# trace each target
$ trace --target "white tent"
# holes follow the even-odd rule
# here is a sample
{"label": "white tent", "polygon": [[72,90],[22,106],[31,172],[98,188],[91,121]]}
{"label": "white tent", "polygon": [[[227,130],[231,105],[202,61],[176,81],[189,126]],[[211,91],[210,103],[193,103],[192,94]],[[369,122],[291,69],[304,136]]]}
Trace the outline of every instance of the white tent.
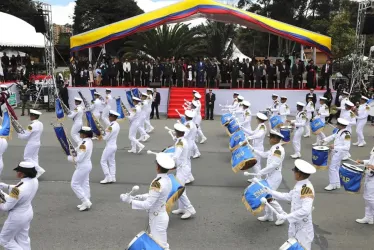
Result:
{"label": "white tent", "polygon": [[26,53],[19,51],[11,49],[6,49],[2,51],[0,51],[0,57],[2,57],[5,52],[8,57],[17,56],[18,54],[19,53],[21,57],[25,57],[26,55]]}
{"label": "white tent", "polygon": [[239,58],[239,61],[241,62],[244,60],[242,59],[246,59],[248,58],[251,63],[252,59],[249,57],[245,55],[239,50],[235,44],[233,44],[233,51],[232,55],[230,59],[234,60],[235,59]]}
{"label": "white tent", "polygon": [[44,42],[44,35],[36,32],[34,27],[28,23],[12,15],[7,14],[3,12],[0,12],[0,46],[13,47],[26,47],[43,48],[45,47]]}

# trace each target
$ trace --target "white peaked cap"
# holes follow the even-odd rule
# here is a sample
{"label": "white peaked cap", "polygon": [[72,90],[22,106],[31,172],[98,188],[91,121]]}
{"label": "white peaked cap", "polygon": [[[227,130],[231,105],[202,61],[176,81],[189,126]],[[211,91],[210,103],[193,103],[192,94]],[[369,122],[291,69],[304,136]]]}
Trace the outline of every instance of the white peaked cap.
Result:
{"label": "white peaked cap", "polygon": [[267,117],[265,114],[261,113],[257,113],[256,116],[260,119],[265,121],[269,119]]}
{"label": "white peaked cap", "polygon": [[121,115],[119,113],[113,110],[111,110],[110,109],[109,114],[119,117]]}
{"label": "white peaked cap", "polygon": [[283,140],[284,136],[282,134],[274,130],[272,130],[271,129],[270,134],[276,135],[282,138]]}
{"label": "white peaked cap", "polygon": [[348,126],[349,125],[349,121],[345,119],[341,118],[338,118],[337,122],[342,125],[344,126]]}
{"label": "white peaked cap", "polygon": [[185,112],[185,116],[190,117],[188,118],[193,118],[195,116],[195,112],[194,112],[191,110],[186,110]]}
{"label": "white peaked cap", "polygon": [[174,129],[177,131],[182,132],[186,132],[188,129],[186,126],[180,123],[175,123],[174,125]]}
{"label": "white peaked cap", "polygon": [[175,162],[171,157],[171,156],[166,153],[161,152],[156,155],[156,160],[158,164],[159,165],[163,168],[165,169],[169,169],[169,170],[174,168],[175,166]]}
{"label": "white peaked cap", "polygon": [[30,109],[30,113],[32,114],[39,115],[39,116],[43,114],[42,113],[36,110],[32,109]]}
{"label": "white peaked cap", "polygon": [[316,172],[316,168],[312,165],[304,160],[298,159],[294,162],[296,168],[301,172],[305,173],[306,174],[314,174]]}

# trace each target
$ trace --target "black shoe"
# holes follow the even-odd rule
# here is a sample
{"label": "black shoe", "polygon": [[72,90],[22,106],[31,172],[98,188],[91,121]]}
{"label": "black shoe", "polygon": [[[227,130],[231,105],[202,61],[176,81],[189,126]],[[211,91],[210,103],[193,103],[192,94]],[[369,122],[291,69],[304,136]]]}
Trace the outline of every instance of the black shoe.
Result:
{"label": "black shoe", "polygon": [[214,120],[212,117],[210,120]]}

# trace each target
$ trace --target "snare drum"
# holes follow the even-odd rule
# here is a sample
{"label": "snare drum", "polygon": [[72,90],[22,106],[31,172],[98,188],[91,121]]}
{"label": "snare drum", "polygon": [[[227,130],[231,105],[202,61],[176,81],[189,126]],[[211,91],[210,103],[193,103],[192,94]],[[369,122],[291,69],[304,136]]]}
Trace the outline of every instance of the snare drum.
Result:
{"label": "snare drum", "polygon": [[278,128],[282,126],[283,126],[283,122],[281,118],[281,116],[277,115],[270,118],[270,124],[272,129]]}
{"label": "snare drum", "polygon": [[364,171],[362,169],[355,166],[347,163],[342,163],[344,164],[340,167],[339,172],[340,182],[341,184],[347,192],[354,193],[358,193],[360,190],[361,186],[361,182]]}
{"label": "snare drum", "polygon": [[175,147],[174,146],[170,146],[168,147],[161,151],[165,153],[166,153],[170,155],[173,155],[175,151]]}
{"label": "snare drum", "polygon": [[236,173],[240,170],[246,170],[253,167],[257,162],[257,161],[251,149],[247,146],[243,146],[236,149],[236,150],[232,152],[231,162],[232,170]]}
{"label": "snare drum", "polygon": [[[257,183],[254,182],[246,188],[242,197],[242,201],[245,206],[249,212],[250,211],[254,216],[264,210],[265,204],[262,204],[261,200],[262,196],[268,199],[272,197],[271,196],[267,191],[266,189],[261,186]],[[270,187],[267,181],[263,180],[259,182],[267,187],[271,188]]]}
{"label": "snare drum", "polygon": [[312,148],[312,162],[316,169],[325,170],[328,168],[328,164],[329,148],[326,146],[316,146]]}
{"label": "snare drum", "polygon": [[168,213],[170,213],[175,203],[180,197],[183,193],[185,189],[185,188],[179,181],[174,174],[168,174],[172,184],[172,188],[168,196],[166,204],[166,209]]}
{"label": "snare drum", "polygon": [[267,116],[268,118],[269,113],[270,112],[266,110],[264,111],[259,111],[259,113],[261,113]]}
{"label": "snare drum", "polygon": [[228,123],[227,128],[227,132],[229,136],[230,136],[240,129],[240,127],[237,121],[236,120],[232,120]]}
{"label": "snare drum", "polygon": [[180,118],[180,122],[183,124],[185,124],[187,122],[185,116],[181,116]]}
{"label": "snare drum", "polygon": [[296,240],[298,239],[292,238],[288,239],[279,249],[280,250],[305,250],[305,248]]}
{"label": "snare drum", "polygon": [[312,129],[313,134],[317,135],[321,133],[322,132],[325,125],[325,123],[319,118],[314,118],[310,123],[311,131]]}
{"label": "snare drum", "polygon": [[224,127],[225,126],[233,119],[233,115],[230,113],[225,113],[227,114],[223,114],[221,117],[221,123]]}
{"label": "snare drum", "polygon": [[284,136],[283,141],[286,143],[290,142],[291,136],[292,126],[282,126],[280,129],[280,133]]}
{"label": "snare drum", "polygon": [[335,134],[340,130],[338,128],[334,128],[332,132],[334,134]]}
{"label": "snare drum", "polygon": [[162,250],[165,248],[163,248],[158,244],[156,242],[153,238],[144,231],[142,231],[132,240],[128,246],[127,250]]}

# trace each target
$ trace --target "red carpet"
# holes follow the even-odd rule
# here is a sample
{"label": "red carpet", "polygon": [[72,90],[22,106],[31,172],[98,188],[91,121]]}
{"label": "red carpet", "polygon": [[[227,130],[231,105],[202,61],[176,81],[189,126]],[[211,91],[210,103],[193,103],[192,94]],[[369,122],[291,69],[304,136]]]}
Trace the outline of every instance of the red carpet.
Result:
{"label": "red carpet", "polygon": [[193,98],[192,94],[192,90],[195,90],[199,92],[202,97],[200,101],[202,105],[201,110],[201,114],[204,119],[205,115],[205,88],[184,88],[172,87],[170,91],[169,101],[168,112],[168,118],[179,118],[179,117],[178,113],[174,110],[176,109],[182,114],[184,114],[184,108],[182,107],[184,103],[184,99],[191,101]]}

